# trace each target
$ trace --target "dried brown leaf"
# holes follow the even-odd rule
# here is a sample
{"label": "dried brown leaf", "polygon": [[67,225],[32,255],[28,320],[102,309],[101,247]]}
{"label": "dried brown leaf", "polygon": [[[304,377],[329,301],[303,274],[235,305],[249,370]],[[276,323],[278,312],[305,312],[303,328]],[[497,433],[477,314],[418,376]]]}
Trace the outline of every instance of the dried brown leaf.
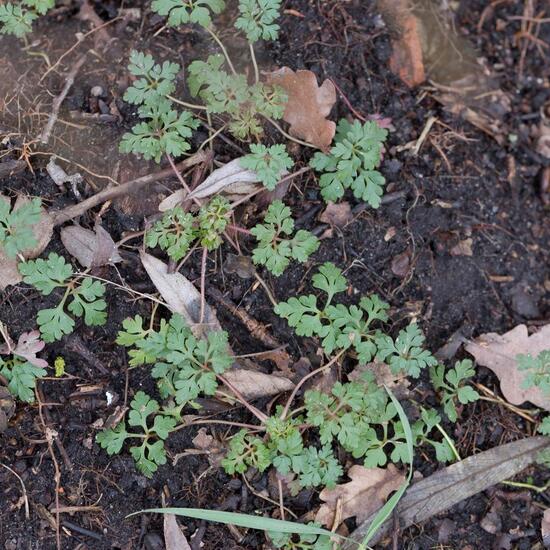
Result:
{"label": "dried brown leaf", "polygon": [[405,481],[405,476],[391,463],[387,469],[375,468],[368,468],[358,465],[351,466],[348,475],[352,481],[337,486],[333,489],[324,489],[318,497],[326,503],[321,506],[314,520],[327,527],[331,527],[334,521],[337,506],[341,506],[340,521],[356,516],[356,520],[359,524],[382,506],[390,494],[398,489]]}
{"label": "dried brown leaf", "polygon": [[203,324],[199,326],[201,298],[200,294],[191,282],[180,273],[169,273],[167,264],[144,252],[140,252],[140,257],[143,265],[153,283],[164,299],[172,312],[182,315],[186,320],[196,337],[200,337],[209,332],[222,330],[221,326],[212,309],[206,303],[205,312],[205,318]]}
{"label": "dried brown leaf", "polygon": [[247,400],[254,400],[263,397],[276,395],[283,392],[291,391],[294,387],[293,382],[286,378],[275,374],[267,374],[258,371],[242,369],[232,369],[224,373],[224,377],[234,386],[240,391]]}
{"label": "dried brown leaf", "polygon": [[174,514],[164,514],[164,532],[165,546],[166,550],[192,550],[185,536],[181,530]]}
{"label": "dried brown leaf", "polygon": [[402,253],[395,256],[392,261],[391,265],[391,269],[392,273],[398,277],[403,278],[409,273],[411,256],[410,252],[411,251],[407,250]]}
{"label": "dried brown leaf", "polygon": [[484,334],[466,345],[466,350],[475,357],[477,364],[490,368],[499,379],[502,393],[509,402],[515,405],[520,405],[526,401],[550,411],[550,398],[544,395],[540,388],[534,387],[523,390],[522,385],[526,372],[518,370],[516,358],[518,354],[530,354],[534,356],[550,347],[550,325],[546,325],[537,332],[529,336],[526,325],[519,325],[503,335],[492,333]]}
{"label": "dried brown leaf", "polygon": [[46,344],[40,339],[40,333],[37,329],[33,331],[22,333],[19,337],[18,342],[13,352],[14,354],[24,358],[30,363],[40,368],[44,368],[48,367],[48,363],[46,360],[36,357],[36,354],[43,350]]}
{"label": "dried brown leaf", "polygon": [[350,205],[347,201],[336,204],[329,201],[328,205],[321,215],[319,220],[324,223],[327,223],[333,226],[342,227],[346,225],[353,220],[353,216]]}
{"label": "dried brown leaf", "polygon": [[97,267],[122,261],[117,246],[109,234],[101,225],[97,224],[93,231],[89,230],[78,225],[74,225],[63,228],[60,233],[61,240],[68,252],[78,260],[80,264],[87,268],[92,267]]}
{"label": "dried brown leaf", "polygon": [[[550,438],[541,436],[527,438],[493,448],[469,457],[450,466],[442,469],[409,487],[400,501],[393,515],[380,528],[370,541],[371,547],[394,529],[396,518],[401,529],[425,521],[429,518],[446,510],[460,502],[506,479],[512,478],[534,462],[541,452],[550,448]],[[371,526],[375,515],[371,514],[350,536],[351,540],[346,541],[342,546],[342,550],[356,550],[358,541],[362,541]]]}
{"label": "dried brown leaf", "polygon": [[0,434],[6,430],[8,422],[15,412],[15,402],[13,397],[8,389],[4,386],[0,385]]}
{"label": "dried brown leaf", "polygon": [[238,158],[211,172],[210,176],[188,195],[184,189],[180,189],[175,192],[162,201],[159,206],[159,210],[163,212],[175,207],[184,199],[203,199],[216,194],[222,194],[232,198],[247,195],[261,188],[260,179],[257,174],[253,171],[245,169],[240,166],[240,159]]}
{"label": "dried brown leaf", "polygon": [[334,84],[329,80],[325,80],[319,87],[315,74],[307,70],[299,70],[295,72],[286,66],[278,70],[268,74],[268,82],[283,88],[288,95],[288,99],[283,117],[286,122],[290,124],[290,134],[301,139],[305,140],[320,149],[325,150],[330,146],[335,134],[336,124],[326,119],[336,101],[336,90]]}

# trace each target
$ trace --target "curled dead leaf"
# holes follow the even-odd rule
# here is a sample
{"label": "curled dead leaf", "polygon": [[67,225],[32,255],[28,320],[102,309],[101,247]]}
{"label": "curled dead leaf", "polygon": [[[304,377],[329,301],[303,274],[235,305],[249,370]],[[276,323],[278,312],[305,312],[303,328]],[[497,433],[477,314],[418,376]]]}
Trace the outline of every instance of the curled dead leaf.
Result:
{"label": "curled dead leaf", "polygon": [[472,238],[468,238],[458,242],[457,244],[450,249],[450,254],[453,256],[469,256],[469,257],[473,256],[472,246],[473,242]]}
{"label": "curled dead leaf", "polygon": [[203,324],[199,325],[201,299],[200,294],[191,282],[179,272],[169,273],[167,265],[153,256],[141,251],[140,256],[143,265],[153,283],[164,299],[172,312],[182,315],[189,325],[195,336],[200,337],[211,331],[217,331],[222,330],[221,326],[212,309],[206,303],[205,312],[205,318]]}
{"label": "curled dead leaf", "polygon": [[254,400],[262,397],[275,395],[292,390],[294,386],[293,382],[286,378],[275,374],[267,374],[262,372],[244,369],[232,369],[224,373],[224,377],[234,386],[240,391],[247,400]]}
{"label": "curled dead leaf", "polygon": [[273,85],[277,85],[283,88],[288,95],[288,99],[283,117],[284,121],[290,124],[290,134],[301,139],[305,140],[320,149],[324,150],[328,148],[332,142],[336,129],[336,124],[326,119],[336,101],[336,90],[334,84],[329,80],[325,80],[319,87],[315,74],[307,70],[299,70],[295,72],[286,66],[278,70],[268,74],[268,82]]}
{"label": "curled dead leaf", "polygon": [[180,189],[175,192],[162,201],[159,206],[159,210],[163,212],[175,207],[185,199],[203,199],[216,194],[222,194],[232,198],[247,195],[261,188],[260,179],[256,173],[241,167],[239,157],[212,172],[209,177],[188,195],[184,189]]}
{"label": "curled dead leaf", "polygon": [[515,405],[520,405],[526,401],[550,411],[550,397],[544,395],[540,388],[535,386],[525,390],[522,386],[526,372],[517,369],[517,354],[530,354],[535,357],[542,351],[549,349],[550,345],[550,325],[546,325],[537,332],[529,335],[526,325],[519,325],[503,335],[492,333],[483,334],[474,341],[469,342],[465,348],[468,353],[472,354],[478,364],[487,367],[493,371],[499,379],[502,393],[509,402]]}
{"label": "curled dead leaf", "polygon": [[347,483],[339,485],[332,489],[324,489],[319,496],[324,503],[316,514],[315,521],[330,528],[334,521],[337,506],[340,506],[340,522],[351,517],[356,517],[356,521],[360,523],[382,506],[390,494],[398,489],[405,481],[405,476],[391,463],[387,469],[375,468],[366,468],[357,464],[350,468],[348,475],[351,481]]}

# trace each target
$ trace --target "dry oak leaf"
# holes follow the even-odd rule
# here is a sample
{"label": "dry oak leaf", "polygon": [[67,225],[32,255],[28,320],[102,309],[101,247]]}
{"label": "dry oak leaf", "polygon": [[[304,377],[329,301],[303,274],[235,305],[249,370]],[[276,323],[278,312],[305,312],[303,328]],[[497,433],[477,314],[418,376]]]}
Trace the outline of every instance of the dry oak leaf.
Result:
{"label": "dry oak leaf", "polygon": [[273,85],[277,85],[284,89],[288,96],[288,101],[285,108],[283,119],[290,124],[290,134],[306,141],[318,148],[324,150],[328,149],[334,137],[336,129],[336,124],[326,119],[336,101],[336,90],[334,84],[329,80],[325,80],[319,87],[315,74],[307,70],[299,70],[295,72],[286,66],[278,70],[268,74],[268,82]]}
{"label": "dry oak leaf", "polygon": [[339,505],[341,509],[340,522],[355,516],[358,524],[362,523],[368,516],[375,512],[383,505],[390,494],[398,489],[405,481],[405,476],[392,463],[386,469],[372,468],[368,469],[360,465],[355,465],[350,468],[348,476],[352,481],[337,486],[333,489],[324,489],[318,497],[325,502],[316,514],[315,521],[325,526],[329,527],[333,525],[336,509]]}
{"label": "dry oak leaf", "polygon": [[468,343],[465,348],[475,359],[477,364],[487,367],[493,371],[499,379],[502,393],[511,404],[520,405],[526,401],[550,411],[550,397],[545,396],[539,388],[535,387],[523,389],[522,385],[525,375],[525,371],[520,371],[517,367],[517,362],[516,358],[518,354],[530,354],[535,357],[542,351],[550,349],[550,325],[546,325],[537,332],[529,336],[526,325],[519,325],[503,335],[492,333],[483,334],[474,341]]}

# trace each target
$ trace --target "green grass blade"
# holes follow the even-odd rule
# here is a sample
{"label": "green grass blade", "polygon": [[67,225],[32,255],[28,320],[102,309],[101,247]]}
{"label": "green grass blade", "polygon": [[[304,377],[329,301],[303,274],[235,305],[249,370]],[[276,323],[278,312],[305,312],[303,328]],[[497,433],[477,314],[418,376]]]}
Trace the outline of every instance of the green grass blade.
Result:
{"label": "green grass blade", "polygon": [[398,490],[384,505],[378,512],[371,524],[362,542],[359,547],[360,550],[364,550],[367,546],[369,542],[384,522],[388,519],[402,497],[409,485],[412,477],[413,469],[413,439],[411,427],[407,417],[401,405],[390,390],[386,386],[386,390],[396,408],[404,430],[407,445],[408,455],[409,471],[408,476],[405,482]]}
{"label": "green grass blade", "polygon": [[142,513],[152,513],[171,514],[225,524],[231,524],[237,526],[253,529],[283,533],[289,533],[319,535],[323,535],[334,537],[344,538],[328,530],[313,526],[292,522],[238,513],[210,510],[191,508],[159,508],[157,509],[147,509],[131,514],[127,517]]}

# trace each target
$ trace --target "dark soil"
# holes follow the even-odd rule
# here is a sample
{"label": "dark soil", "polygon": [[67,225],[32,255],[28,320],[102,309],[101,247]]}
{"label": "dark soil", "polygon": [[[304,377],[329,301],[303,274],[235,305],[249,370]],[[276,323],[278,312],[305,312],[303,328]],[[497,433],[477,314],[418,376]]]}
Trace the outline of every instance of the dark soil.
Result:
{"label": "dark soil", "polygon": [[[428,90],[408,89],[388,68],[392,40],[373,3],[359,0],[286,1],[280,42],[260,53],[261,65],[312,69],[320,79],[333,78],[358,113],[390,117],[393,125],[383,166],[390,198],[379,210],[361,210],[352,196],[347,197],[356,215],[343,230],[322,227],[319,217],[324,205],[312,175],[295,181],[285,197],[300,225],[324,237],[320,249],[306,267],[294,264],[280,279],[261,272],[278,300],[308,288],[310,271],[326,260],[343,267],[354,292],[362,294],[377,292],[392,304],[393,333],[416,317],[422,325],[430,350],[440,349],[456,331],[467,338],[487,332],[504,332],[523,322],[533,328],[550,322],[550,222],[541,191],[541,172],[547,162],[534,152],[534,129],[550,102],[550,64],[531,43],[519,74],[521,51],[514,36],[519,31],[523,2],[496,2],[479,32],[477,26],[487,2],[471,0],[458,3],[457,24],[496,73],[513,106],[504,119],[501,144],[444,109]],[[113,412],[104,399],[107,390],[121,403],[140,389],[155,391],[147,369],[128,370],[125,351],[113,342],[124,318],[137,313],[150,317],[150,305],[109,286],[109,323],[93,330],[80,324],[73,337],[47,347],[44,356],[52,364],[57,355],[65,358],[68,378],[40,382],[52,429],[58,431],[67,459],[57,452],[61,474],[59,501],[64,506],[97,506],[97,510],[62,514],[63,549],[163,549],[161,520],[154,516],[124,517],[133,511],[162,506],[161,494],[170,505],[265,513],[277,508],[254,496],[239,478],[231,479],[200,455],[189,455],[162,467],[150,481],[137,472],[127,451],[111,459],[94,441],[94,423]],[[100,84],[121,113],[121,121],[99,124],[74,119],[83,129],[59,122],[48,150],[122,182],[156,170],[155,165],[117,154],[117,142],[134,121],[134,112],[120,99],[127,84],[126,61],[130,49],[150,50],[159,58],[186,64],[193,58],[206,56],[210,43],[196,31],[159,31],[162,21],[144,10],[137,20],[105,27],[114,41],[104,55],[91,52],[62,108],[61,117],[70,122],[67,112],[96,113],[89,89]],[[0,462],[21,475],[31,506],[31,519],[25,519],[19,482],[11,472],[0,467],[0,549],[50,549],[56,546],[50,508],[55,506],[54,468],[45,440],[37,406],[20,406],[7,431],[0,435]],[[37,135],[63,82],[63,72],[52,71],[39,86],[38,80],[47,68],[42,52],[54,63],[75,42],[74,33],[91,28],[70,8],[61,8],[37,26],[30,56],[15,39],[0,38],[0,91],[5,102],[0,129],[19,151]],[[499,487],[474,496],[433,520],[395,535],[398,548],[540,548],[540,511],[549,505],[548,496]],[[294,359],[315,353],[317,342],[296,337],[275,314],[262,288],[223,269],[230,248],[225,248],[208,266],[208,283],[267,327],[279,341],[287,343]],[[465,407],[456,426],[446,425],[463,457],[531,434],[522,419],[498,404],[481,402]],[[29,157],[33,169],[0,181],[0,191],[41,196],[51,208],[75,202],[71,189],[60,190],[46,174],[43,153]],[[0,320],[7,324],[12,338],[35,327],[36,312],[50,302],[24,284],[8,288],[0,298]],[[237,531],[183,519],[188,537],[198,529],[205,549],[262,548],[264,538],[251,531]],[[113,204],[101,218],[114,240],[142,227],[143,217],[155,211],[146,201],[134,199]],[[118,270],[103,267],[95,274],[150,294],[156,291],[139,262],[136,247],[124,245]],[[218,315],[236,353],[252,353],[265,349],[232,314],[219,307]],[[192,447],[197,427],[179,431],[167,443],[171,457]],[[431,115],[439,119],[417,156],[397,148],[418,138]],[[317,507],[317,495],[309,491],[285,502],[299,516]],[[418,455],[414,466],[425,477],[440,467],[433,456]],[[95,2],[96,13],[105,21],[117,16],[118,1]],[[199,252],[181,270],[193,282],[201,275]],[[489,371],[479,367],[477,380],[498,393],[498,381]],[[549,472],[533,466],[519,477],[543,484]],[[490,511],[502,522],[492,535],[479,524]],[[398,277],[391,263],[406,252],[410,258],[409,269]],[[464,239],[471,239],[472,255],[452,255],[451,250]],[[268,477],[259,475],[250,480],[256,492],[270,492]],[[426,379],[421,379],[414,391],[427,400],[435,399]],[[236,152],[219,141],[216,153],[221,162],[233,158]],[[93,42],[92,38],[61,62],[63,71]],[[89,175],[85,196],[105,185],[105,180]],[[178,185],[173,179],[154,186],[155,198]],[[47,249],[69,257],[56,233]],[[540,25],[538,39],[550,45],[550,23]],[[344,102],[340,100],[331,118],[351,116]],[[247,422],[247,414],[233,409],[225,417]],[[244,48],[226,32],[236,59]],[[86,228],[94,226],[92,213],[79,220]],[[253,222],[262,209],[243,212]],[[83,399],[75,394],[81,387],[92,390]],[[242,240],[243,253],[249,254],[252,243]],[[295,151],[305,163],[310,153]],[[225,431],[216,427],[212,432],[223,438]]]}

